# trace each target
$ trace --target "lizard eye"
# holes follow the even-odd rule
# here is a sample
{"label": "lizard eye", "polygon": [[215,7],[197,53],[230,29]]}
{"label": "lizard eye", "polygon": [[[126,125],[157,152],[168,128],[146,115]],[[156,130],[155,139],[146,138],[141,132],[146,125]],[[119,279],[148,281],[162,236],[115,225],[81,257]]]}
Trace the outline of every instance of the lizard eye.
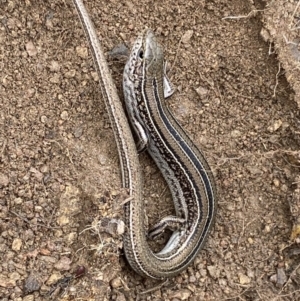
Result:
{"label": "lizard eye", "polygon": [[138,54],[139,58],[142,59],[144,58],[144,54],[143,50],[140,50]]}

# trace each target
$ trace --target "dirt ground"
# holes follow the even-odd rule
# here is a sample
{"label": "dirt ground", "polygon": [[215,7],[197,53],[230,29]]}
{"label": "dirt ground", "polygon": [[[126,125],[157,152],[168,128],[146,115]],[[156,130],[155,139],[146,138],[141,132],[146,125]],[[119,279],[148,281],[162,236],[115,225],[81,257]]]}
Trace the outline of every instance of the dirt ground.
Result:
{"label": "dirt ground", "polygon": [[[252,300],[300,300],[300,246],[295,235],[291,237],[293,223],[296,222],[299,161],[299,100],[297,75],[298,59],[295,55],[291,66],[288,50],[297,55],[299,41],[297,39],[300,10],[298,1],[223,0],[111,1],[84,1],[107,53],[120,44],[130,45],[142,28],[149,27],[154,29],[165,49],[165,55],[171,67],[169,75],[177,91],[169,100],[170,109],[206,156],[215,174],[219,197],[215,226],[204,248],[194,262],[185,272],[163,284],[142,278],[134,273],[125,261],[122,249],[122,237],[114,232],[116,224],[111,224],[111,234],[105,232],[107,221],[122,219],[122,208],[118,205],[122,199],[120,167],[116,147],[86,38],[71,0],[33,1],[1,0],[0,5],[0,279],[0,299],[21,301],[44,300]],[[147,154],[140,155],[145,181],[145,197],[150,225],[171,211],[171,198],[165,182]],[[108,57],[116,84],[120,88],[124,61]],[[294,44],[283,43],[283,30],[292,31],[285,37]],[[291,27],[279,27],[286,20]]]}

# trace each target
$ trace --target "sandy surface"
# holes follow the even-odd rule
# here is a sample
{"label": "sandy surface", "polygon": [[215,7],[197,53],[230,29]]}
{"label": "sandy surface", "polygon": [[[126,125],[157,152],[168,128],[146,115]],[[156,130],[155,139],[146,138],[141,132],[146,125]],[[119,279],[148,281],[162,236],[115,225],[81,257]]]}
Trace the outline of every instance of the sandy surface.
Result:
{"label": "sandy surface", "polygon": [[[122,209],[119,204],[124,199],[117,151],[86,39],[71,1],[21,1],[11,0],[0,3],[0,277],[0,299],[5,300],[169,300],[299,300],[300,274],[299,245],[290,240],[297,209],[299,129],[297,95],[297,73],[293,73],[288,56],[284,58],[284,42],[279,39],[278,20],[284,22],[278,2],[284,2],[289,15],[300,16],[295,12],[298,1],[252,1],[228,0],[158,1],[85,1],[107,54],[117,45],[124,43],[129,46],[140,30],[147,26],[154,29],[165,50],[166,59],[171,63],[170,78],[177,90],[168,103],[178,120],[205,154],[215,174],[220,199],[214,228],[204,248],[194,262],[186,271],[154,291],[142,293],[160,284],[137,276],[125,261],[122,250],[122,237],[113,232],[109,234],[102,231],[113,217],[116,221],[122,220]],[[141,160],[145,181],[145,197],[150,224],[154,223],[171,210],[171,198],[165,182],[147,154],[141,154]],[[109,62],[116,84],[120,88],[124,62],[109,58]],[[286,39],[295,43],[298,31],[294,29]],[[293,20],[292,26],[298,26],[297,20]],[[290,203],[295,210],[291,212]]]}

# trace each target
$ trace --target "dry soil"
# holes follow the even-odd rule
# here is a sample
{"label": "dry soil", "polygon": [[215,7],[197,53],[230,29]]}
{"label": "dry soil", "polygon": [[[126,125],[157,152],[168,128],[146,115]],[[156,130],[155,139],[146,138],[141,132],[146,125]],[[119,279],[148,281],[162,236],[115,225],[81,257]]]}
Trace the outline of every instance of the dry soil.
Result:
{"label": "dry soil", "polygon": [[[169,76],[177,91],[168,101],[172,112],[206,156],[215,174],[219,197],[215,226],[204,248],[191,266],[178,276],[163,285],[140,277],[133,272],[125,261],[122,249],[122,238],[115,229],[122,218],[121,202],[124,198],[117,151],[88,44],[72,2],[68,0],[60,1],[0,0],[0,263],[0,299],[4,301],[59,300],[224,300],[263,301],[300,300],[300,278],[299,241],[295,235],[291,241],[292,226],[296,220],[295,211],[290,211],[290,203],[297,202],[299,159],[299,103],[295,65],[290,65],[284,42],[283,30],[292,30],[287,39],[289,49],[297,56],[297,38],[300,12],[299,1],[186,0],[139,1],[133,0],[85,1],[106,53],[121,43],[129,46],[141,30],[146,27],[153,28],[165,50],[165,55],[170,65]],[[170,194],[158,170],[146,154],[140,154],[145,184],[145,197],[150,225],[172,210]],[[121,81],[124,61],[107,56],[116,83],[122,96]]]}

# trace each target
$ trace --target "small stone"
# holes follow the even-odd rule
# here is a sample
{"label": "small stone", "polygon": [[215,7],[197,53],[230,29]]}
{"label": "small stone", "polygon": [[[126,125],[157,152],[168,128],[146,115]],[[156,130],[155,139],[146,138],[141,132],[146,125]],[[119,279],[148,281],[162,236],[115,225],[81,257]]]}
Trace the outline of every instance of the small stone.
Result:
{"label": "small stone", "polygon": [[63,111],[60,116],[62,120],[67,120],[68,118],[68,112],[67,111]]}
{"label": "small stone", "polygon": [[79,56],[80,57],[84,59],[86,59],[88,56],[88,48],[86,47],[77,46],[76,48],[76,52]]}
{"label": "small stone", "polygon": [[209,91],[205,88],[200,86],[201,87],[196,88],[196,92],[200,97],[200,99],[204,99],[207,95]]}
{"label": "small stone", "polygon": [[272,133],[273,132],[277,131],[282,125],[282,121],[280,120],[276,120],[273,125],[268,127],[268,131]]}
{"label": "small stone", "polygon": [[43,207],[41,206],[35,206],[34,208],[35,212],[42,212],[43,211]]}
{"label": "small stone", "polygon": [[247,276],[251,278],[254,278],[255,274],[253,270],[248,270],[247,272]]}
{"label": "small stone", "polygon": [[34,301],[35,297],[34,299],[34,295],[28,295],[24,297],[23,300],[24,301]]}
{"label": "small stone", "polygon": [[43,115],[42,115],[40,119],[43,124],[46,124],[47,122],[47,117]]}
{"label": "small stone", "polygon": [[251,281],[251,279],[247,276],[243,274],[239,274],[239,281],[241,285],[249,284]]}
{"label": "small stone", "polygon": [[22,240],[19,238],[15,238],[13,241],[12,246],[12,250],[15,251],[20,251],[22,244]]}
{"label": "small stone", "polygon": [[279,187],[280,186],[280,182],[279,179],[275,178],[273,181],[275,187]]}
{"label": "small stone", "polygon": [[15,287],[16,285],[16,281],[13,279],[11,279],[2,275],[0,275],[0,287],[9,288]]}
{"label": "small stone", "polygon": [[189,282],[192,283],[193,283],[197,281],[196,277],[193,275],[189,277]]}
{"label": "small stone", "polygon": [[14,203],[18,205],[22,203],[23,201],[23,199],[19,197],[14,199]]}
{"label": "small stone", "polygon": [[8,1],[7,10],[8,12],[12,13],[16,6],[16,5],[15,1]]}
{"label": "small stone", "polygon": [[188,289],[183,289],[179,290],[173,293],[169,296],[169,299],[175,299],[184,300],[188,300],[192,292]]}
{"label": "small stone", "polygon": [[70,270],[70,264],[72,263],[71,259],[65,256],[63,256],[54,266],[57,270],[64,271]]}
{"label": "small stone", "polygon": [[260,32],[261,37],[262,37],[265,42],[269,42],[271,39],[270,34],[268,30],[265,28],[263,26]]}
{"label": "small stone", "polygon": [[49,293],[50,289],[50,287],[44,284],[43,284],[40,289],[39,291],[41,295],[47,295],[45,294]]}
{"label": "small stone", "polygon": [[35,95],[36,90],[33,88],[29,89],[27,91],[27,95],[30,99],[31,98]]}
{"label": "small stone", "polygon": [[100,164],[103,165],[107,164],[108,159],[105,155],[101,154],[98,154],[98,159]]}
{"label": "small stone", "polygon": [[109,52],[109,56],[113,58],[119,59],[120,60],[124,58],[125,59],[127,59],[129,56],[130,51],[129,50],[124,43],[120,44],[119,44],[116,46],[110,51]]}
{"label": "small stone", "polygon": [[52,61],[49,67],[50,71],[54,72],[58,72],[60,69],[60,64],[56,61]]}
{"label": "small stone", "polygon": [[40,256],[40,258],[41,260],[51,264],[53,264],[58,261],[56,259],[55,257],[47,256]]}
{"label": "small stone", "polygon": [[125,232],[125,223],[121,220],[117,220],[117,225],[116,234],[119,236],[123,235]]}
{"label": "small stone", "polygon": [[44,174],[49,172],[49,166],[47,165],[43,165],[40,169],[40,171]]}
{"label": "small stone", "polygon": [[77,237],[77,233],[76,232],[72,232],[68,234],[65,238],[68,245],[71,245],[75,241]]}
{"label": "small stone", "polygon": [[112,279],[110,285],[111,283],[111,287],[116,289],[122,287],[122,285],[123,285],[121,280],[118,276],[117,278]]}
{"label": "small stone", "polygon": [[218,273],[215,266],[207,266],[207,268],[208,272],[211,277],[216,279],[218,277]]}
{"label": "small stone", "polygon": [[278,282],[277,281],[277,274],[272,274],[274,275],[270,276],[270,281],[274,283]]}
{"label": "small stone", "polygon": [[202,277],[206,277],[207,275],[207,270],[203,268],[201,268],[200,267],[199,272],[201,276]]}
{"label": "small stone", "polygon": [[50,80],[50,82],[55,84],[59,84],[61,80],[60,81],[60,77],[59,74],[55,73],[52,77],[51,76],[49,82]]}
{"label": "small stone", "polygon": [[34,250],[33,250],[29,252],[27,252],[25,256],[29,258],[36,258],[38,256],[39,252],[39,251],[40,250],[36,249]]}
{"label": "small stone", "polygon": [[48,279],[46,283],[48,285],[52,285],[58,281],[60,278],[61,280],[61,274],[57,273],[53,273]]}
{"label": "small stone", "polygon": [[24,290],[25,294],[31,293],[39,290],[41,286],[41,282],[40,281],[36,276],[37,275],[29,275],[25,281],[24,286]]}
{"label": "small stone", "polygon": [[97,82],[99,81],[99,77],[97,72],[91,72],[91,75],[94,81]]}
{"label": "small stone", "polygon": [[17,272],[13,272],[9,274],[9,277],[10,279],[15,281],[20,280],[21,277],[19,273]]}
{"label": "small stone", "polygon": [[53,28],[53,24],[52,19],[48,18],[46,18],[46,20],[45,25],[47,29],[52,29]]}
{"label": "small stone", "polygon": [[65,72],[64,76],[67,78],[74,78],[76,74],[76,70],[74,69],[72,69],[70,70],[66,72]]}
{"label": "small stone", "polygon": [[277,271],[277,285],[278,287],[282,287],[286,282],[287,281],[287,277],[283,268],[278,268]]}
{"label": "small stone", "polygon": [[43,177],[44,177],[42,173],[40,171],[33,167],[31,167],[30,170],[31,174],[32,172],[33,174],[39,182],[42,182],[43,181]]}
{"label": "small stone", "polygon": [[69,285],[68,290],[71,296],[72,294],[74,296],[75,295],[77,291],[76,287],[72,286],[70,286]]}
{"label": "small stone", "polygon": [[190,42],[190,40],[193,35],[194,31],[192,30],[187,30],[183,35],[181,39],[182,41],[182,43],[186,44]]}
{"label": "small stone", "polygon": [[[60,226],[66,225],[66,224],[70,223],[70,219],[77,214],[81,213],[81,207],[82,205],[80,197],[80,192],[78,188],[74,186],[70,185],[69,185],[65,187],[65,191],[62,194],[60,198],[59,212],[59,216],[57,220]],[[64,189],[63,185],[60,190]]]}
{"label": "small stone", "polygon": [[39,251],[40,254],[45,256],[49,256],[51,254],[50,250],[49,250],[45,248],[40,248]]}
{"label": "small stone", "polygon": [[79,126],[75,128],[73,132],[75,138],[80,138],[82,136],[83,132],[83,126]]}
{"label": "small stone", "polygon": [[227,210],[231,211],[235,211],[236,209],[235,204],[231,203],[229,203],[229,205],[228,203],[226,207],[227,209]]}
{"label": "small stone", "polygon": [[282,121],[281,120],[277,120],[276,122],[275,120],[274,127],[274,131],[278,130],[282,125]]}
{"label": "small stone", "polygon": [[271,229],[269,225],[266,225],[265,227],[265,231],[268,233],[270,233]]}
{"label": "small stone", "polygon": [[58,217],[57,220],[58,224],[61,226],[63,226],[69,224],[70,220],[69,217],[66,216],[66,215],[62,215]]}
{"label": "small stone", "polygon": [[101,230],[113,236],[119,236],[125,233],[125,225],[123,221],[119,219],[113,219],[109,220],[105,218],[103,218],[101,222]]}
{"label": "small stone", "polygon": [[231,131],[230,135],[231,133],[231,137],[236,138],[241,136],[241,132],[238,130],[235,130]]}
{"label": "small stone", "polygon": [[9,182],[9,180],[8,176],[2,173],[0,173],[0,187],[4,187],[8,186]]}
{"label": "small stone", "polygon": [[228,283],[227,282],[224,278],[220,278],[218,281],[219,285],[225,288],[228,287]]}
{"label": "small stone", "polygon": [[25,46],[27,52],[29,56],[36,56],[37,54],[37,50],[35,46],[32,41],[29,41]]}

